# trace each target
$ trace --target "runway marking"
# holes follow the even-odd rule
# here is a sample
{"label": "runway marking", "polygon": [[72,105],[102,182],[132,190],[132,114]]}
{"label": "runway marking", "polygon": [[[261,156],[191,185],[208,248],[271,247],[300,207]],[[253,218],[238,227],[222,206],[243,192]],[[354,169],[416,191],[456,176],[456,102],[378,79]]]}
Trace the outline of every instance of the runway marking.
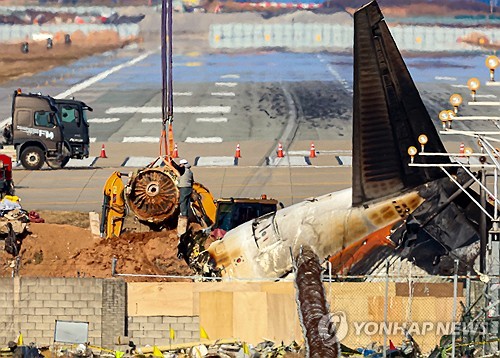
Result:
{"label": "runway marking", "polygon": [[116,122],[120,120],[120,118],[91,118],[93,119],[88,119],[88,122],[91,123],[111,123]]}
{"label": "runway marking", "polygon": [[[231,106],[196,106],[182,107],[176,106],[178,107],[174,107],[174,113],[204,114],[225,113],[231,113]],[[134,113],[151,114],[162,113],[162,107],[151,107],[145,106],[143,107],[114,107],[106,109],[106,114],[130,114]]]}
{"label": "runway marking", "polygon": [[497,98],[497,96],[493,94],[476,94],[476,98]]}
{"label": "runway marking", "polygon": [[239,84],[235,82],[217,82],[216,81],[215,86],[224,87],[235,87]]}
{"label": "runway marking", "polygon": [[158,158],[150,157],[126,157],[124,161],[121,166],[124,167],[144,167],[153,162],[153,161]]}
{"label": "runway marking", "polygon": [[150,51],[124,63],[123,63],[105,71],[80,83],[75,85],[67,90],[55,96],[56,99],[61,99],[69,96],[90,86],[104,79],[110,75],[118,71],[131,66],[145,59],[157,51]]}
{"label": "runway marking", "polygon": [[224,123],[228,121],[228,119],[224,117],[221,117],[217,118],[196,118],[196,120],[195,121],[199,123],[207,123],[205,122],[212,123]]}
{"label": "runway marking", "polygon": [[93,167],[96,162],[98,159],[98,157],[88,157],[90,158],[80,159],[70,159],[66,165],[65,168],[82,168]]}
{"label": "runway marking", "polygon": [[231,157],[227,156],[222,156],[218,157],[214,156],[209,156],[205,157],[196,157],[194,162],[194,166],[201,167],[224,166],[237,166],[238,164],[238,158]]}
{"label": "runway marking", "polygon": [[[129,61],[116,66],[112,68],[102,72],[86,80],[71,87],[67,90],[55,96],[53,96],[57,99],[61,99],[69,96],[84,89],[104,79],[110,75],[125,68],[129,67],[147,58],[157,51],[150,51]],[[5,119],[0,122],[0,127],[4,127],[7,123],[11,121],[11,117]]]}
{"label": "runway marking", "polygon": [[220,137],[187,137],[185,141],[187,143],[222,143],[223,141],[224,140]]}
{"label": "runway marking", "polygon": [[224,75],[221,75],[220,78],[224,79],[228,78],[235,79],[239,79],[240,77],[240,75],[238,74],[228,74]]}
{"label": "runway marking", "polygon": [[457,79],[456,77],[442,76],[435,76],[435,80],[450,81],[456,81]]}
{"label": "runway marking", "polygon": [[173,95],[176,96],[192,96],[192,92],[173,92]]}
{"label": "runway marking", "polygon": [[[352,92],[353,90],[347,80],[341,77],[340,75],[331,64],[327,64],[326,68],[343,86],[348,92]],[[321,61],[319,62],[324,62],[324,57],[321,55],[317,55],[317,58]]]}
{"label": "runway marking", "polygon": [[352,166],[352,156],[336,156],[337,162],[338,160],[339,165],[348,166]]}
{"label": "runway marking", "polygon": [[141,119],[141,122],[144,123],[161,123],[162,121],[162,119],[160,118],[145,118]]}
{"label": "runway marking", "polygon": [[146,136],[142,137],[124,137],[122,141],[122,142],[127,143],[159,143],[159,137],[153,137]]}
{"label": "runway marking", "polygon": [[276,157],[267,157],[266,160],[266,165],[271,166],[289,166],[293,167],[302,166],[310,166],[311,164],[309,157],[305,156],[286,156],[282,158]]}
{"label": "runway marking", "polygon": [[89,139],[90,143],[95,143],[97,139],[98,138],[92,137],[90,138]]}
{"label": "runway marking", "polygon": [[450,85],[453,87],[458,88],[468,88],[468,86],[466,85],[459,84]]}
{"label": "runway marking", "polygon": [[231,97],[235,96],[235,93],[233,92],[212,92],[211,95],[214,96],[220,96]]}

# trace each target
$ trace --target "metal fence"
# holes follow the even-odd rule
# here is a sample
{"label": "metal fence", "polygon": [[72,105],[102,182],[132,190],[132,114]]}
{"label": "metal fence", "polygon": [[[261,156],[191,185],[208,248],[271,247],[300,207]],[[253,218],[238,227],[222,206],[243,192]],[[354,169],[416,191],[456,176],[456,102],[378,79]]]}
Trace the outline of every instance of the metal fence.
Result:
{"label": "metal fence", "polygon": [[[244,48],[283,47],[292,49],[305,48],[353,49],[353,29],[350,25],[311,23],[267,24],[252,24],[230,23],[228,24],[211,24],[209,34],[209,41],[212,48],[229,48],[233,49]],[[473,33],[480,33],[487,37],[490,42],[494,43],[500,40],[500,28],[480,27],[451,27],[403,25],[390,27],[391,32],[400,50],[433,52],[438,51],[477,51],[477,47],[460,42],[459,39]]]}
{"label": "metal fence", "polygon": [[[323,277],[325,292],[331,313],[320,321],[320,331],[336,327],[338,338],[342,344],[366,355],[374,353],[386,353],[393,348],[405,351],[418,350],[423,354],[429,354],[436,349],[440,356],[461,356],[474,349],[476,356],[486,355],[496,351],[499,337],[497,320],[499,303],[495,296],[498,285],[492,285],[491,282],[498,281],[498,277],[488,277],[475,275],[463,276],[441,276],[429,275],[407,262],[407,270],[383,268],[383,271],[366,276],[347,276],[329,275],[327,270]],[[226,291],[230,282],[241,283],[241,281],[267,285],[277,280],[253,279],[249,278],[244,280],[227,277],[220,278],[202,278],[198,276],[183,276],[182,279],[191,279],[195,281],[223,281]],[[120,277],[167,278],[175,280],[179,276],[164,276],[117,273],[115,269],[117,262],[113,261],[113,275]],[[293,276],[278,281],[291,283]]]}

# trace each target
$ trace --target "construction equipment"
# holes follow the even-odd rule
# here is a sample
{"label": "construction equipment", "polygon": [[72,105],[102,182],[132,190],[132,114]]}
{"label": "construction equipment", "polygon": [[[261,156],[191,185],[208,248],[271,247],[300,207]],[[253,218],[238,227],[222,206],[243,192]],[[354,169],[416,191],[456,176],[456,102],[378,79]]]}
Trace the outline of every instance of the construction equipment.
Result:
{"label": "construction equipment", "polygon": [[[195,187],[192,197],[192,203],[191,207],[196,221],[201,225],[201,229],[195,226],[191,226],[180,238],[178,246],[178,257],[183,258],[190,267],[198,274],[205,276],[219,276],[220,272],[209,267],[210,256],[205,245],[207,241],[219,240],[223,238],[226,232],[246,222],[257,220],[259,217],[271,215],[279,209],[284,206],[275,199],[268,199],[266,195],[262,195],[261,198],[222,198],[214,201],[210,193],[203,187]],[[213,223],[208,225],[207,222],[200,219],[204,216]],[[203,201],[196,198],[200,196],[204,196]]]}
{"label": "construction equipment", "polygon": [[277,212],[279,203],[276,199],[268,199],[266,195],[262,195],[261,198],[221,198],[216,201],[216,213],[214,223],[212,227],[212,236],[216,239],[222,238],[226,232],[242,224],[272,212]]}
{"label": "construction equipment", "polygon": [[6,195],[14,195],[15,190],[12,175],[12,158],[4,154],[0,154],[0,196],[3,197]]}
{"label": "construction equipment", "polygon": [[89,156],[89,127],[86,117],[86,111],[92,111],[91,107],[80,101],[65,99],[57,99],[37,93],[24,93],[19,89],[14,92],[12,104],[12,123],[3,128],[4,144],[13,145],[18,159],[26,170],[39,170],[45,162],[52,168],[61,168],[65,166],[70,158],[81,159]]}
{"label": "construction equipment", "polygon": [[121,177],[121,173],[115,171],[108,179],[105,184],[103,192],[104,192],[104,198],[102,208],[102,213],[100,227],[100,236],[108,239],[114,237],[118,237],[121,233],[126,212],[124,197],[124,185]]}

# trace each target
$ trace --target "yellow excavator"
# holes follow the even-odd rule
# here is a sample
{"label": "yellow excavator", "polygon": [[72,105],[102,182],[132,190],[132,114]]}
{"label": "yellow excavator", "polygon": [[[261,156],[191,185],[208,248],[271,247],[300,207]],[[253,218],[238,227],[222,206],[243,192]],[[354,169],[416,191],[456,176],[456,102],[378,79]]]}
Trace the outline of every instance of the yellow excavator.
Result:
{"label": "yellow excavator", "polygon": [[185,240],[192,238],[194,231],[207,228],[218,229],[216,238],[222,237],[225,232],[242,223],[277,209],[278,201],[264,197],[256,199],[248,198],[236,198],[220,199],[216,202],[208,189],[200,183],[194,183],[191,199],[189,221],[200,225],[192,230],[185,224],[181,227],[178,218],[179,195],[178,180],[180,175],[173,160],[175,146],[172,123],[173,119],[172,56],[172,37],[165,34],[172,34],[172,7],[167,6],[166,0],[162,0],[162,77],[163,81],[162,100],[162,126],[160,138],[160,152],[158,157],[146,167],[137,170],[128,175],[128,181],[125,186],[121,178],[126,175],[115,171],[107,181],[103,189],[104,197],[101,221],[101,236],[108,238],[119,236],[123,228],[123,224],[128,208],[132,211],[140,222],[145,224],[153,230],[177,227],[179,236],[184,235]]}

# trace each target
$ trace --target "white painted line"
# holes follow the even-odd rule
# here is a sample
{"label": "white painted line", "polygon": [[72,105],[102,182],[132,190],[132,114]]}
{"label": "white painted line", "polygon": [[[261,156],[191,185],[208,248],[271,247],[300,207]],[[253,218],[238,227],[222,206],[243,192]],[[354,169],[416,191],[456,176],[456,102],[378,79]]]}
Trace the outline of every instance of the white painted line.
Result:
{"label": "white painted line", "polygon": [[158,158],[152,157],[130,157],[125,160],[125,161],[122,165],[122,166],[127,167],[144,167],[156,160]]}
{"label": "white painted line", "polygon": [[211,95],[214,96],[220,96],[231,97],[235,96],[235,93],[233,92],[211,92]]}
{"label": "white painted line", "polygon": [[192,92],[173,92],[173,95],[176,96],[192,96]]}
{"label": "white painted line", "polygon": [[458,88],[468,88],[468,86],[466,85],[459,84],[450,85],[453,87]]}
{"label": "white painted line", "polygon": [[476,98],[497,98],[497,96],[493,94],[476,94]]}
{"label": "white painted line", "polygon": [[[110,75],[118,71],[131,66],[145,59],[156,51],[150,51],[124,63],[116,66],[110,69],[100,73],[95,76],[73,86],[67,90],[55,96],[54,98],[59,99],[65,98],[94,84],[104,79]],[[11,117],[9,117],[0,122],[0,127],[4,127],[8,123],[11,121]]]}
{"label": "white painted line", "polygon": [[87,121],[90,123],[111,123],[116,122],[120,120],[120,118],[92,118]]}
{"label": "white painted line", "polygon": [[198,167],[219,166],[234,166],[235,164],[235,158],[226,156],[227,157],[212,157],[208,156],[210,157],[200,157],[196,158],[195,165]]}
{"label": "white painted line", "polygon": [[229,78],[234,79],[239,79],[240,77],[240,75],[238,74],[228,74],[224,75],[221,75],[220,78],[225,79]]}
{"label": "white painted line", "polygon": [[474,106],[500,106],[500,102],[477,102],[471,101],[467,103],[469,104],[467,105]]}
{"label": "white painted line", "polygon": [[162,121],[162,119],[160,118],[144,118],[140,121],[143,123],[161,123]]}
{"label": "white painted line", "polygon": [[228,121],[228,119],[224,117],[220,117],[218,118],[196,118],[196,120],[194,121],[201,123],[205,122],[212,123],[224,123]]}
{"label": "white painted line", "polygon": [[311,164],[306,161],[306,157],[302,156],[290,156],[286,156],[282,158],[274,157],[269,157],[267,158],[267,162],[269,166],[290,166],[294,167],[299,166],[308,166]]}
{"label": "white painted line", "polygon": [[498,82],[487,81],[486,84],[486,86],[500,86],[500,83]]}
{"label": "white painted line", "polygon": [[185,141],[187,143],[222,143],[223,141],[224,140],[220,137],[187,137]]}
{"label": "white painted line", "polygon": [[80,159],[70,159],[66,165],[65,168],[81,168],[92,167],[95,163],[97,161],[98,157],[88,157],[90,158]]}
{"label": "white painted line", "polygon": [[457,117],[453,117],[453,121],[468,120],[500,120],[500,116],[461,116]]}
{"label": "white painted line", "polygon": [[448,129],[448,130],[438,132],[441,134],[455,135],[459,134],[466,135],[500,135],[500,131],[468,131],[458,130]]}
{"label": "white painted line", "polygon": [[[353,91],[351,85],[347,82],[348,81],[340,76],[340,75],[331,64],[327,64],[327,66],[326,66],[328,70],[343,86],[348,92],[352,92]],[[318,59],[322,62],[324,62],[324,58],[323,55],[319,54],[318,56],[317,54]]]}
{"label": "white painted line", "polygon": [[450,81],[456,81],[457,79],[456,77],[440,76],[435,76],[435,80]]}
{"label": "white painted line", "polygon": [[104,79],[110,75],[118,71],[131,66],[145,59],[156,51],[150,51],[137,57],[125,63],[116,66],[82,82],[59,94],[55,96],[56,99],[60,99],[65,98],[94,84]]}
{"label": "white painted line", "polygon": [[340,165],[348,166],[352,166],[352,156],[338,156],[336,157]]}
{"label": "white painted line", "polygon": [[92,138],[89,138],[90,143],[95,143],[96,142],[96,138],[94,137],[90,137]]}
{"label": "white painted line", "polygon": [[310,155],[310,151],[302,150],[297,150],[293,151],[289,150],[288,153],[288,155],[293,156],[308,156]]}
{"label": "white painted line", "polygon": [[145,136],[143,137],[124,137],[122,141],[122,142],[127,143],[159,143],[159,136],[157,137],[151,137]]}
{"label": "white painted line", "polygon": [[215,86],[224,87],[235,87],[239,84],[235,82],[217,82],[216,81]]}
{"label": "white painted line", "polygon": [[[231,106],[197,106],[193,107],[174,107],[174,113],[206,114],[221,113],[230,113],[231,109]],[[108,108],[106,111],[107,114],[130,114],[134,113],[151,114],[162,113],[162,107],[148,107],[116,107]]]}

